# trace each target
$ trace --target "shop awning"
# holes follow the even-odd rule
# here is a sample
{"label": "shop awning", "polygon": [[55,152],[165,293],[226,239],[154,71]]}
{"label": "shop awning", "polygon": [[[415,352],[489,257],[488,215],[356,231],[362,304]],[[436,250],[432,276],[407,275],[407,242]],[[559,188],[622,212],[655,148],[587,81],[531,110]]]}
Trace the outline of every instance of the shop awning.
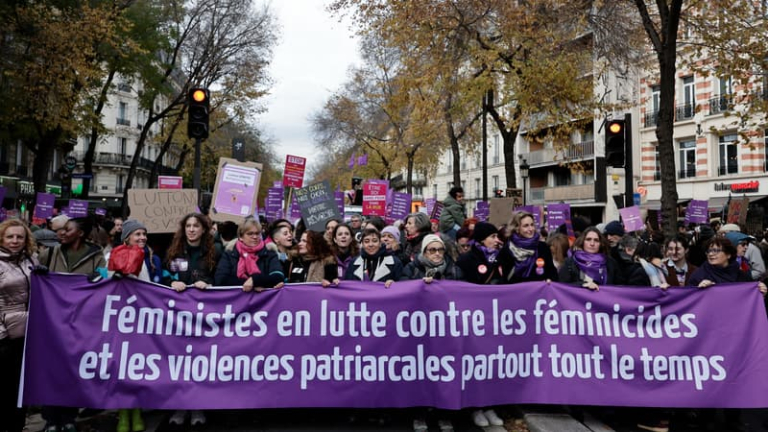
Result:
{"label": "shop awning", "polygon": [[[716,197],[708,199],[708,207],[710,212],[720,212],[727,203],[729,199],[735,200],[744,198],[744,196],[732,196],[730,197]],[[749,198],[750,203],[752,203],[767,197],[766,195],[756,195],[752,196],[746,196],[746,198]]]}

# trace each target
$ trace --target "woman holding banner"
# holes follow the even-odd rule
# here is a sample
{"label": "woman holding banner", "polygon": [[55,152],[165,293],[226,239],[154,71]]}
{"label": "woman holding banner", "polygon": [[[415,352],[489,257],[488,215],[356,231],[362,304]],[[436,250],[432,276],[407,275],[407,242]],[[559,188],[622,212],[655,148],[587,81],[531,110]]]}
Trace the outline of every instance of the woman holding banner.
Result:
{"label": "woman holding banner", "polygon": [[323,287],[331,286],[332,281],[338,281],[338,269],[336,259],[324,237],[319,233],[312,231],[305,231],[301,236],[298,246],[298,257],[292,261],[291,269],[288,274],[288,283],[316,282],[321,283]]}
{"label": "woman holding banner", "polygon": [[385,288],[389,288],[393,282],[400,279],[403,268],[401,261],[386,250],[381,241],[381,235],[379,231],[374,228],[367,228],[362,231],[361,237],[362,245],[360,254],[354,257],[348,268],[344,278],[346,280],[384,282]]}
{"label": "woman holding banner", "polygon": [[278,255],[287,283],[294,263],[298,258],[298,253],[296,245],[294,243],[294,239],[292,227],[289,222],[283,219],[271,224],[269,230],[269,235],[267,243],[267,248],[275,252]]}
{"label": "woman holding banner", "polygon": [[577,285],[593,290],[599,290],[599,286],[620,284],[624,281],[618,271],[618,264],[608,255],[609,247],[607,241],[596,227],[587,227],[574,242],[572,256],[568,257],[559,272],[559,282]]}
{"label": "woman holding banner", "polygon": [[558,281],[558,273],[549,246],[541,240],[536,228],[533,215],[528,212],[521,211],[514,213],[508,224],[508,228],[511,235],[499,254],[499,261],[502,266],[502,273],[505,283],[517,283],[527,281]]}
{"label": "woman holding banner", "polygon": [[343,279],[350,264],[355,256],[359,255],[359,246],[348,224],[343,223],[337,225],[333,231],[332,236],[332,243],[331,248],[337,261],[338,271],[338,278]]}
{"label": "woman holding banner", "polygon": [[284,276],[281,264],[275,252],[265,248],[265,243],[262,239],[262,227],[258,220],[248,216],[238,229],[238,239],[228,244],[218,264],[214,279],[216,286],[242,286],[243,291],[248,292],[255,291],[260,292],[265,289],[281,287],[284,283]]}
{"label": "woman holding banner", "polygon": [[476,226],[473,232],[472,237],[473,243],[469,251],[460,256],[457,263],[464,275],[464,280],[471,283],[484,285],[501,283],[502,279],[501,271],[500,269],[501,265],[498,259],[502,243],[498,236],[498,229],[492,224],[485,222],[480,222]]}
{"label": "woman holding banner", "polygon": [[38,264],[37,259],[33,255],[35,251],[35,242],[29,228],[18,219],[10,219],[0,223],[0,388],[4,389],[0,393],[0,432],[21,432],[25,425],[26,408],[16,408],[22,363],[29,297],[31,268]]}

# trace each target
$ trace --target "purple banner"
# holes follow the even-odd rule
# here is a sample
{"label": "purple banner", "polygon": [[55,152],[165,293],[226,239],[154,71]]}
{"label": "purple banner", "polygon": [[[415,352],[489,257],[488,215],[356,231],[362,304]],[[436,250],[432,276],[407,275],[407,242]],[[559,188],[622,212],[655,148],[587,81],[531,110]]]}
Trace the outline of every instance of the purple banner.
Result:
{"label": "purple banner", "polygon": [[25,405],[55,405],[112,408],[137,407],[159,409],[231,409],[291,407],[392,407],[431,406],[452,409],[464,407],[525,403],[676,407],[768,407],[768,324],[762,298],[754,283],[716,285],[707,289],[602,286],[599,292],[555,283],[536,282],[507,286],[478,286],[462,282],[395,282],[389,290],[377,283],[342,281],[338,288],[324,289],[318,284],[299,284],[255,294],[236,289],[190,290],[181,293],[131,278],[90,283],[83,275],[33,275],[26,345],[22,399]]}
{"label": "purple banner", "polygon": [[637,206],[633,206],[629,207],[626,207],[618,210],[622,219],[622,222],[626,232],[632,232],[642,230],[644,227],[644,223],[640,213],[640,208]]}
{"label": "purple banner", "polygon": [[88,217],[88,202],[84,200],[77,200],[73,199],[69,200],[68,207],[68,216],[72,218],[81,217]]}
{"label": "purple banner", "polygon": [[406,217],[411,213],[412,196],[407,193],[395,192],[392,192],[391,207],[389,214],[389,223],[391,223],[395,220],[405,221]]}
{"label": "purple banner", "polygon": [[430,215],[432,214],[432,210],[437,201],[435,198],[427,198],[424,200],[426,208],[426,212],[429,216]]}
{"label": "purple banner", "polygon": [[688,223],[705,224],[709,222],[708,211],[708,200],[693,200],[688,203],[685,218],[685,222]]}
{"label": "purple banner", "polygon": [[55,200],[55,196],[52,194],[40,192],[37,192],[36,197],[36,203],[33,215],[35,217],[44,219],[53,216],[53,209]]}

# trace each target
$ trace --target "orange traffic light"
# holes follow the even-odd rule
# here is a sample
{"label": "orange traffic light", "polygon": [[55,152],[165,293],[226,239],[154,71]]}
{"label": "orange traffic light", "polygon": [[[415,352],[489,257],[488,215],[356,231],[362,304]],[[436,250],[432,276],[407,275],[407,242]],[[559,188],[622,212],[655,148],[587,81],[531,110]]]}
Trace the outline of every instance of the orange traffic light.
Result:
{"label": "orange traffic light", "polygon": [[192,99],[197,102],[199,103],[203,102],[207,99],[207,95],[205,91],[201,89],[195,89],[192,93]]}

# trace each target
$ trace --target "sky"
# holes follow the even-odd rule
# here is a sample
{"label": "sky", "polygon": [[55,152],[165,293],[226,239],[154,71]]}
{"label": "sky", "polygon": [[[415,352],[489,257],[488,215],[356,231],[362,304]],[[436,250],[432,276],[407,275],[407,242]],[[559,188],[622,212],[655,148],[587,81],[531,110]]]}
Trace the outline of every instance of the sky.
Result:
{"label": "sky", "polygon": [[268,111],[258,117],[260,127],[270,136],[274,138],[276,152],[284,162],[286,154],[308,157],[308,169],[313,166],[312,161],[319,153],[313,145],[310,119],[313,113],[318,112],[330,95],[337,91],[348,76],[347,72],[350,66],[360,63],[356,40],[350,27],[325,11],[325,6],[329,1],[313,0],[283,0],[270,3],[281,27],[279,42],[275,49],[270,74],[274,82],[270,94],[265,101]]}

